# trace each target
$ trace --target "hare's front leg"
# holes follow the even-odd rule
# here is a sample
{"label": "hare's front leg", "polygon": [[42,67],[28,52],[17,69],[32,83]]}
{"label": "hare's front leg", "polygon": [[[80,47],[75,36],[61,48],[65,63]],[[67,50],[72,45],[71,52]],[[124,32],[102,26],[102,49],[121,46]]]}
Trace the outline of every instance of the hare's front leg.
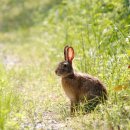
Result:
{"label": "hare's front leg", "polygon": [[79,102],[78,100],[71,100],[71,105],[70,109],[72,110],[70,110],[72,115],[78,110]]}

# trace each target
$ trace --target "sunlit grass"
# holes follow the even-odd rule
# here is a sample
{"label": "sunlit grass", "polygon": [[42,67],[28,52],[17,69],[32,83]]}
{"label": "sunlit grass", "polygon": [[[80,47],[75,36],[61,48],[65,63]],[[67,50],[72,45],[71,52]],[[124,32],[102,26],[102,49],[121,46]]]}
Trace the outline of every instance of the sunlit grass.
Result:
{"label": "sunlit grass", "polygon": [[[106,0],[105,3],[100,2],[91,2],[84,0],[78,1],[64,1],[58,4],[52,3],[56,6],[51,6],[48,11],[47,15],[43,20],[42,13],[37,10],[35,11],[38,15],[34,21],[34,25],[27,27],[20,26],[17,28],[9,29],[8,31],[4,30],[0,32],[0,62],[1,60],[0,71],[0,129],[39,129],[39,127],[46,129],[97,129],[101,130],[118,129],[130,129],[130,107],[129,72],[128,68],[129,60],[128,52],[129,48],[129,26],[122,24],[127,22],[128,19],[121,20],[119,16],[120,8],[122,8],[122,3],[114,1],[109,3]],[[106,85],[109,96],[106,104],[101,104],[92,112],[90,114],[82,115],[82,110],[74,116],[70,116],[70,109],[69,107],[70,103],[61,86],[60,79],[54,73],[56,66],[59,62],[63,60],[63,49],[66,44],[73,46],[76,54],[73,65],[76,71],[88,73],[98,77]],[[31,5],[29,0],[25,4],[25,8],[42,8],[43,3],[39,0],[41,4],[33,2]],[[122,89],[114,89],[124,85],[126,87]],[[118,5],[119,8],[113,8]],[[34,13],[33,16],[37,16]],[[124,14],[121,13],[120,16]]]}

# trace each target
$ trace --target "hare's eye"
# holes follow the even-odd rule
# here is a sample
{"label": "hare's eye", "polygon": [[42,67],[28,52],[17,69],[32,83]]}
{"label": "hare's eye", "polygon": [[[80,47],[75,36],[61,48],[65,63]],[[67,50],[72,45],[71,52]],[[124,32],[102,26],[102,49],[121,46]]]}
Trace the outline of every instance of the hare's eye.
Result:
{"label": "hare's eye", "polygon": [[64,64],[63,67],[66,68],[67,66],[67,64]]}

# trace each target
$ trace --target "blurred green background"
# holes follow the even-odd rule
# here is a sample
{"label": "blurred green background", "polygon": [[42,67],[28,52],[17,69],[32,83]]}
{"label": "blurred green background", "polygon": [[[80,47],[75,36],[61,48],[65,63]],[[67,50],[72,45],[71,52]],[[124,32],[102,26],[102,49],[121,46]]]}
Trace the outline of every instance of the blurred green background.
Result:
{"label": "blurred green background", "polygon": [[[126,130],[130,129],[130,88],[130,78],[128,69],[130,52],[130,0],[91,0],[93,1],[85,0],[24,0],[1,0],[0,5],[0,130],[17,130],[28,129],[26,130],[35,129],[39,130],[46,129],[90,129],[94,130],[97,129],[101,130],[102,129],[109,130],[111,129]],[[65,45],[73,46],[75,51],[74,68],[76,71],[85,72],[98,77],[99,79],[103,81],[107,88],[109,95],[109,99],[106,105],[99,105],[96,110],[88,115],[79,115],[75,117],[70,117],[69,112],[69,101],[62,90],[60,80],[54,73],[56,66],[59,62],[63,60],[63,49]]]}

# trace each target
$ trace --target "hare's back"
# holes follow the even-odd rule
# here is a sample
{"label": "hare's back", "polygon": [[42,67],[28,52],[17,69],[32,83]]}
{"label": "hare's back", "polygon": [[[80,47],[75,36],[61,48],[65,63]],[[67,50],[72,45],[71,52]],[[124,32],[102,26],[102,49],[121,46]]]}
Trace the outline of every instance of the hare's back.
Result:
{"label": "hare's back", "polygon": [[78,79],[79,77],[80,83],[80,88],[82,92],[83,93],[87,93],[87,95],[91,95],[92,97],[92,98],[96,96],[102,96],[107,95],[107,92],[105,87],[101,81],[97,78],[87,74],[77,74]]}

